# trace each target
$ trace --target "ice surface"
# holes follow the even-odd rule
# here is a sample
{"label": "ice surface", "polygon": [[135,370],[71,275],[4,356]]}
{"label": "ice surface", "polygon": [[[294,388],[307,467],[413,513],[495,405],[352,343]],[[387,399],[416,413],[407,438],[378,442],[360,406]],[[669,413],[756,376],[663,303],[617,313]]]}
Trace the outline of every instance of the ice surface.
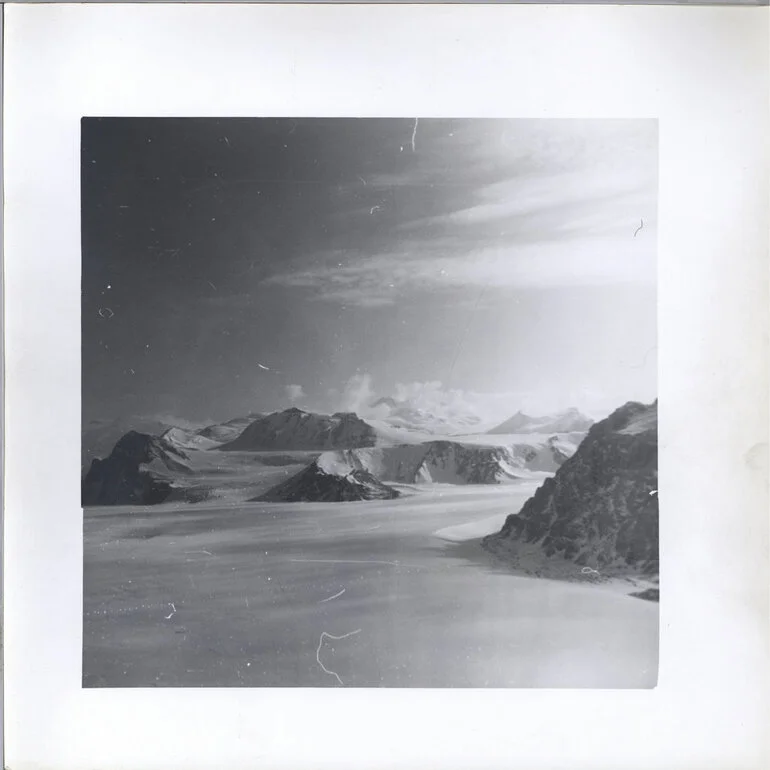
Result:
{"label": "ice surface", "polygon": [[289,504],[239,503],[164,504],[150,508],[91,508],[85,510],[84,619],[84,686],[136,686],[649,687],[655,684],[657,667],[658,605],[590,585],[519,576],[483,551],[475,537],[506,514],[518,510],[540,481],[525,481],[503,486],[408,486],[409,495],[393,501]]}

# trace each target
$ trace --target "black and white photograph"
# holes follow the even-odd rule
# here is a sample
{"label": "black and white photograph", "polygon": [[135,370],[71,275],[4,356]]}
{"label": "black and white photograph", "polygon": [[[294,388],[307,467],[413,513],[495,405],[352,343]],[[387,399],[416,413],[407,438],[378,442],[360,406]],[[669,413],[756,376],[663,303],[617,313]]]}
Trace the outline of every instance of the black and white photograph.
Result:
{"label": "black and white photograph", "polygon": [[173,118],[88,116],[81,120],[83,635],[83,688],[165,687],[444,688],[654,688],[658,678],[659,612],[657,298],[658,122],[652,119],[330,118]]}

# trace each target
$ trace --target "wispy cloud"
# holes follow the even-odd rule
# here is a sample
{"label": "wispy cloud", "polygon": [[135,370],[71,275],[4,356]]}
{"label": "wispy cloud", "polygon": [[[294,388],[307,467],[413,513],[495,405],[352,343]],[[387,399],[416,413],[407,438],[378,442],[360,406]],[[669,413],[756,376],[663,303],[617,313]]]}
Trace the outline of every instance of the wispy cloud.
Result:
{"label": "wispy cloud", "polygon": [[[305,290],[308,296],[324,301],[368,307],[389,306],[408,295],[430,292],[505,291],[512,289],[655,282],[657,173],[655,135],[649,124],[621,122],[592,123],[512,121],[469,121],[449,125],[422,138],[419,152],[409,154],[408,162],[395,170],[362,177],[346,192],[348,203],[336,213],[345,226],[334,239],[334,248],[320,247],[305,260],[265,279],[263,284]],[[638,237],[634,235],[642,219],[645,225]]]}
{"label": "wispy cloud", "polygon": [[530,288],[652,282],[655,276],[655,250],[648,242],[655,239],[651,224],[641,239],[632,237],[638,221],[624,222],[626,244],[610,236],[574,239],[567,248],[558,241],[497,248],[491,246],[472,252],[465,258],[416,250],[412,253],[396,252],[355,259],[335,267],[323,267],[274,276],[267,283],[308,290],[315,299],[371,307],[391,305],[406,294],[418,292],[486,290],[497,292],[518,288]]}

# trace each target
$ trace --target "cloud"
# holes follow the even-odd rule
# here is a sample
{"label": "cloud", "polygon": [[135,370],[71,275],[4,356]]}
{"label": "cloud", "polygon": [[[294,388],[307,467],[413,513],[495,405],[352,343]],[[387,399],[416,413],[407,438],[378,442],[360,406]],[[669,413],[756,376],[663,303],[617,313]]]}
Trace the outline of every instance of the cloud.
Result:
{"label": "cloud", "polygon": [[[657,130],[655,121],[507,120],[424,120],[419,121],[417,152],[397,152],[385,166],[340,184],[329,226],[294,262],[284,263],[279,272],[262,280],[262,285],[301,291],[310,299],[369,308],[389,307],[405,297],[436,292],[450,293],[452,301],[483,291],[655,282],[656,266]],[[397,127],[410,142],[414,122],[404,119]],[[642,218],[646,224],[638,238],[633,236]]]}
{"label": "cloud", "polygon": [[405,230],[412,231],[430,228],[456,226],[476,238],[486,237],[490,239],[506,235],[498,229],[507,225],[520,236],[527,232],[537,236],[537,240],[550,240],[556,235],[597,234],[610,231],[619,219],[645,214],[652,219],[656,200],[656,176],[654,167],[641,169],[632,174],[615,169],[603,174],[583,170],[557,173],[526,179],[511,179],[491,184],[479,189],[471,205],[440,215],[411,221],[403,226]]}
{"label": "cloud", "polygon": [[372,379],[371,375],[358,373],[350,377],[344,387],[340,401],[341,411],[354,412],[361,415],[370,413],[369,408],[376,395],[372,388]]}
{"label": "cloud", "polygon": [[[635,283],[652,284],[656,277],[656,205],[657,167],[654,132],[620,123],[564,126],[565,121],[519,127],[514,120],[508,127],[513,145],[491,148],[479,138],[495,138],[501,125],[485,123],[482,131],[464,127],[455,130],[463,138],[466,165],[454,169],[439,161],[452,156],[432,150],[415,168],[369,178],[368,193],[378,191],[377,206],[370,208],[371,199],[345,210],[353,221],[345,239],[337,239],[334,249],[320,249],[313,254],[312,263],[266,278],[264,284],[303,290],[313,299],[372,308],[392,305],[404,297],[429,292],[450,292],[459,295],[485,290],[503,292],[521,288],[572,287]],[[468,169],[467,160],[474,157],[488,165],[496,158],[508,175],[488,172],[484,181]],[[645,225],[638,237],[633,236],[642,219]]]}
{"label": "cloud", "polygon": [[285,387],[286,394],[291,404],[292,403],[296,403],[304,399],[306,395],[301,385],[294,384],[290,384]]}
{"label": "cloud", "polygon": [[450,291],[464,294],[482,289],[496,292],[525,288],[569,287],[631,283],[654,283],[656,265],[654,226],[646,222],[644,236],[635,240],[633,233],[640,221],[628,219],[622,223],[625,236],[624,243],[610,236],[574,238],[568,245],[557,241],[513,246],[480,248],[461,258],[424,248],[409,254],[401,251],[361,257],[336,267],[320,267],[272,277],[268,283],[307,290],[311,297],[330,302],[368,307],[389,306],[404,296],[421,292]]}

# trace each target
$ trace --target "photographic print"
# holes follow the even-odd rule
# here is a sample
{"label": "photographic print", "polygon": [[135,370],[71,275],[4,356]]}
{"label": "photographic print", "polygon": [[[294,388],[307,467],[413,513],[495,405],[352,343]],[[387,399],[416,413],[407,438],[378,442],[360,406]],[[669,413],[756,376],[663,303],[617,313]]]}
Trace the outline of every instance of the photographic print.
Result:
{"label": "photographic print", "polygon": [[81,475],[84,544],[83,687],[654,688],[658,668],[657,239],[658,148],[656,120],[361,118],[86,118],[81,121],[82,261],[82,420]]}

